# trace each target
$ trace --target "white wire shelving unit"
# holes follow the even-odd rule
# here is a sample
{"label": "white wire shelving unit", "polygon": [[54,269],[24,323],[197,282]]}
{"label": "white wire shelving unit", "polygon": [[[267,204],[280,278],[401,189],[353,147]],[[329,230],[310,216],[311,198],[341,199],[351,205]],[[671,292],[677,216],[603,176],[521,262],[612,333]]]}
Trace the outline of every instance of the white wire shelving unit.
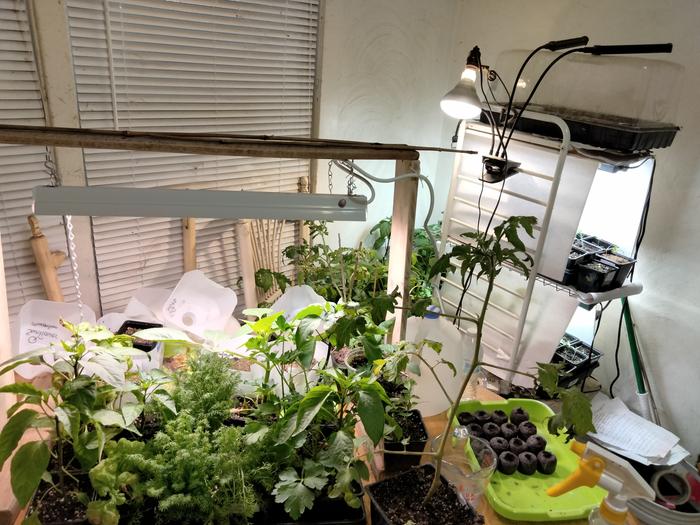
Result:
{"label": "white wire shelving unit", "polygon": [[[556,273],[557,268],[563,274],[575,229],[567,239],[557,230],[551,243],[547,245],[550,228],[558,225],[551,222],[559,194],[562,177],[568,160],[577,156],[576,163],[588,162],[591,182],[598,162],[578,156],[571,145],[569,127],[560,117],[528,111],[523,115],[530,119],[551,123],[559,127],[562,138],[558,140],[517,132],[513,136],[511,143],[527,150],[535,160],[529,164],[524,161],[515,177],[527,177],[528,183],[519,187],[505,183],[501,195],[517,208],[525,206],[536,213],[526,213],[539,216],[534,238],[525,248],[533,259],[533,268],[528,278],[513,267],[508,267],[507,278],[496,280],[495,287],[506,306],[500,305],[492,299],[489,310],[494,312],[496,318],[485,321],[485,329],[492,335],[491,340],[485,335],[481,342],[484,347],[500,354],[504,353],[503,345],[508,346],[508,368],[518,369],[524,349],[524,337],[532,299],[537,286],[564,294],[587,306],[641,293],[643,287],[638,283],[627,283],[618,289],[599,293],[583,293],[546,275]],[[481,218],[491,216],[497,203],[493,199],[482,201],[483,188],[476,199],[477,185],[482,186],[474,158],[480,163],[480,154],[467,159],[465,155],[457,154],[444,217],[440,250],[442,254],[452,246],[464,242],[456,232],[479,231]],[[490,126],[471,122],[460,130],[458,149],[476,149],[481,154],[486,154],[487,142],[491,135]],[[461,293],[462,287],[458,276],[441,277],[438,298],[444,311],[456,310],[457,305],[454,293]],[[480,283],[476,282],[465,294],[466,302],[484,300],[479,288]],[[494,214],[494,225],[516,213],[504,213],[501,207]],[[470,316],[477,313],[462,305],[464,312]],[[491,185],[492,191],[500,191],[501,187],[500,183]],[[538,156],[540,151],[547,158],[541,162]],[[549,254],[545,262],[545,246]],[[553,250],[558,256],[550,257]],[[479,219],[474,218],[475,209]],[[500,341],[497,346],[492,340]],[[505,381],[513,379],[511,375]]]}

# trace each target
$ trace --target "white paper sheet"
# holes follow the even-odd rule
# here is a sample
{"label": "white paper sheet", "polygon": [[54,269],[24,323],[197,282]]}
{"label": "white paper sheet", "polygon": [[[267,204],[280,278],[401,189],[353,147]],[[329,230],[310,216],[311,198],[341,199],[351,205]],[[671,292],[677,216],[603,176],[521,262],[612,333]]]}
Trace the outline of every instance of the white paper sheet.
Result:
{"label": "white paper sheet", "polygon": [[[650,462],[663,460],[668,457],[672,449],[678,445],[680,439],[669,431],[631,412],[621,400],[610,398],[599,392],[592,401],[593,419],[597,432],[590,434],[593,438],[605,446],[612,447],[625,456],[629,453],[645,458]],[[681,453],[677,449],[676,454]]]}

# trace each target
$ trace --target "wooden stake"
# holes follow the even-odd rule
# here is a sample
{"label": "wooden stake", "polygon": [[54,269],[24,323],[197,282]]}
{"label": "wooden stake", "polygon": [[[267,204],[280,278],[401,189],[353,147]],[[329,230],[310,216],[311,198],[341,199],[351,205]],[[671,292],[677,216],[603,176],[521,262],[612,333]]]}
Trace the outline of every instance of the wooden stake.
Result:
{"label": "wooden stake", "polygon": [[41,231],[37,217],[33,215],[29,215],[28,220],[32,234],[30,241],[36,264],[48,300],[53,301],[63,302],[64,298],[58,277],[57,270],[66,259],[66,253],[59,251],[51,251],[48,245],[48,241]]}
{"label": "wooden stake", "polygon": [[[394,182],[394,194],[388,277],[388,292],[392,292],[396,287],[401,295],[398,301],[398,306],[402,307],[409,302],[409,278],[411,267],[412,239],[414,228],[419,180],[413,177]],[[398,307],[391,341],[395,342],[404,339],[407,315],[407,310]],[[395,177],[411,173],[420,174],[420,161],[412,161],[396,160]]]}
{"label": "wooden stake", "polygon": [[255,266],[253,256],[253,245],[251,237],[249,220],[241,220],[236,223],[235,227],[238,249],[238,257],[243,285],[244,299],[246,308],[255,308],[258,304],[257,290],[255,284]]}
{"label": "wooden stake", "polygon": [[183,263],[184,271],[188,272],[196,269],[196,220],[190,217],[182,219],[183,251]]}

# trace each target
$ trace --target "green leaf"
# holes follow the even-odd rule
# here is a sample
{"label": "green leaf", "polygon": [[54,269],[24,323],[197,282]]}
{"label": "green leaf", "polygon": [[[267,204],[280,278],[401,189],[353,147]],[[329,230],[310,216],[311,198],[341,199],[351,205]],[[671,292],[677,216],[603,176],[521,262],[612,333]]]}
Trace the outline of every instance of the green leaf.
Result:
{"label": "green leaf", "polygon": [[326,484],[328,475],[323,465],[307,458],[304,460],[303,475],[303,482],[308,488],[319,490],[323,488]]}
{"label": "green leaf", "polygon": [[435,277],[435,275],[447,273],[451,267],[451,261],[452,253],[446,253],[434,262],[429,272],[429,278]]}
{"label": "green leaf", "polygon": [[275,312],[252,323],[248,323],[251,328],[255,332],[260,335],[264,335],[269,333],[277,319],[279,317],[283,316],[284,312]]}
{"label": "green leaf", "polygon": [[245,426],[245,433],[244,440],[247,445],[251,445],[256,443],[265,437],[269,431],[269,427],[258,421],[252,421]]}
{"label": "green leaf", "polygon": [[590,432],[595,432],[595,429],[592,418],[592,410],[590,400],[578,388],[571,388],[559,392],[562,400],[562,413],[566,426],[571,426],[577,436],[583,436]]}
{"label": "green leaf", "polygon": [[552,397],[555,397],[558,392],[559,373],[561,369],[561,364],[545,363],[537,363],[538,369],[538,382],[545,392]]}
{"label": "green leaf", "polygon": [[188,343],[194,343],[184,332],[175,329],[163,327],[159,327],[157,328],[150,328],[139,331],[133,334],[133,337],[149,341]]}
{"label": "green leaf", "polygon": [[0,469],[14,450],[25,432],[30,426],[37,416],[37,412],[33,410],[25,409],[13,415],[7,422],[0,433]]}
{"label": "green leaf", "polygon": [[55,408],[54,414],[63,426],[66,434],[73,437],[73,430],[77,431],[80,423],[80,412],[75,406],[65,403],[62,405]]}
{"label": "green leaf", "polygon": [[375,445],[379,442],[383,435],[384,425],[384,410],[380,396],[376,391],[360,391],[358,395],[358,413],[367,434]]}
{"label": "green leaf", "polygon": [[360,337],[360,343],[363,347],[365,355],[370,363],[382,358],[383,354],[380,346],[381,344],[381,339],[377,341],[378,336],[370,335],[364,335]]}
{"label": "green leaf", "polygon": [[96,410],[92,415],[92,419],[97,422],[104,426],[115,426],[123,428],[127,426],[123,417],[122,414],[116,411],[107,409]]}
{"label": "green leaf", "polygon": [[294,334],[294,340],[297,351],[299,354],[299,361],[306,370],[310,368],[313,360],[316,344],[316,340],[313,336],[313,331],[314,327],[317,323],[316,319],[308,318],[310,319],[302,319]]}
{"label": "green leaf", "polygon": [[323,307],[320,305],[309,305],[301,310],[294,316],[294,320],[300,320],[304,319],[308,317],[318,317],[322,315],[324,311]]}
{"label": "green leaf", "polygon": [[273,276],[278,287],[283,294],[285,291],[287,286],[291,284],[291,282],[288,277],[284,274],[279,272],[273,272]]}
{"label": "green leaf", "polygon": [[309,390],[300,403],[297,413],[296,426],[293,435],[296,435],[305,430],[313,420],[323,406],[323,405],[331,394],[332,390],[330,386],[326,385],[318,385]]}
{"label": "green leaf", "polygon": [[124,421],[125,426],[129,426],[136,421],[143,411],[144,405],[135,403],[127,403],[122,406],[121,410]]}
{"label": "green leaf", "polygon": [[353,438],[346,432],[342,430],[332,434],[328,442],[328,448],[319,454],[319,462],[326,467],[331,468],[339,469],[353,459],[354,446],[353,445]]}
{"label": "green leaf", "polygon": [[273,287],[274,283],[273,273],[270,269],[262,268],[255,271],[255,285],[259,288],[265,292],[269,291]]}
{"label": "green leaf", "polygon": [[30,383],[14,383],[0,387],[0,393],[10,393],[28,396],[42,396],[42,392],[43,391],[39,390]]}
{"label": "green leaf", "polygon": [[315,497],[314,492],[306,487],[293,468],[288,468],[279,475],[280,480],[275,486],[271,494],[275,496],[275,503],[284,503],[284,509],[294,520],[298,520],[302,513],[306,510],[312,508]]}
{"label": "green leaf", "polygon": [[20,354],[0,364],[0,376],[12,370],[18,366],[25,363],[34,364],[41,364],[41,357],[46,354],[51,354],[52,350],[49,348],[39,348],[41,349],[36,349]]}
{"label": "green leaf", "polygon": [[243,315],[249,317],[261,318],[268,315],[272,314],[273,310],[269,308],[250,308],[242,310]]}
{"label": "green leaf", "polygon": [[395,308],[395,301],[397,296],[399,295],[397,289],[391,294],[384,293],[376,295],[370,299],[371,316],[374,322],[378,324],[384,320],[389,312],[394,312]]}
{"label": "green leaf", "polygon": [[20,447],[14,456],[11,463],[11,484],[13,492],[21,508],[26,505],[32,497],[41,480],[43,474],[47,469],[50,457],[50,453],[48,448],[44,442],[40,441],[27,443]]}
{"label": "green leaf", "polygon": [[175,403],[170,394],[164,391],[158,391],[153,394],[152,399],[157,402],[164,407],[175,416],[177,413],[177,409]]}
{"label": "green leaf", "polygon": [[89,523],[97,525],[118,525],[120,517],[116,502],[112,499],[108,500],[102,500],[90,501],[87,506],[87,510],[86,515],[88,519]]}

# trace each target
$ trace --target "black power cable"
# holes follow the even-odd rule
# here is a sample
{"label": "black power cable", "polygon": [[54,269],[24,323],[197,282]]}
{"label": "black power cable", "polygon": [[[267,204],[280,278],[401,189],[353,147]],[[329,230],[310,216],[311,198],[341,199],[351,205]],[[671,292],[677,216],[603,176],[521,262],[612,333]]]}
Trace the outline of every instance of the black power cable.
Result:
{"label": "black power cable", "polygon": [[624,300],[623,306],[621,310],[619,319],[618,323],[617,338],[615,352],[615,360],[616,374],[609,387],[609,394],[611,398],[615,398],[613,391],[614,386],[620,377],[621,374],[619,360],[619,353],[621,338],[622,323],[626,309],[628,309],[628,302]]}

